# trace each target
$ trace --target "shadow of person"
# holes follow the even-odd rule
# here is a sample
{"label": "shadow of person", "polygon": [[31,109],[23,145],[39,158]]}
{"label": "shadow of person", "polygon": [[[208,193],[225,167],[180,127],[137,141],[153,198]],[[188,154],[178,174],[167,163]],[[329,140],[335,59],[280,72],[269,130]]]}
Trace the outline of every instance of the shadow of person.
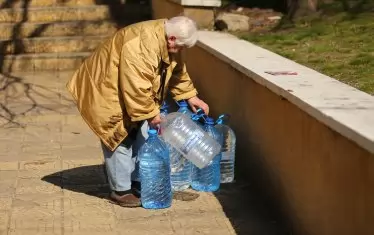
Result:
{"label": "shadow of person", "polygon": [[103,165],[92,165],[88,166],[82,166],[65,170],[60,171],[43,177],[42,180],[60,187],[64,189],[100,198],[107,198],[110,192],[110,189],[103,169]]}

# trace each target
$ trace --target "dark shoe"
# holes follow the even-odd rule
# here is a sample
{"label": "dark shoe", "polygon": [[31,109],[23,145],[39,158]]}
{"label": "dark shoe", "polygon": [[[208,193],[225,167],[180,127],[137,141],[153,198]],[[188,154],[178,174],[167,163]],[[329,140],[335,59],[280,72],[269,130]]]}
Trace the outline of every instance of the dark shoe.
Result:
{"label": "dark shoe", "polygon": [[182,191],[176,191],[174,192],[173,193],[173,198],[174,200],[187,201],[192,201],[196,200],[199,196],[199,194],[190,192]]}
{"label": "dark shoe", "polygon": [[129,208],[135,207],[139,207],[141,206],[141,202],[140,198],[131,193],[125,194],[121,196],[114,192],[113,191],[110,195],[110,199],[111,199],[113,203],[117,204],[123,207],[131,207]]}

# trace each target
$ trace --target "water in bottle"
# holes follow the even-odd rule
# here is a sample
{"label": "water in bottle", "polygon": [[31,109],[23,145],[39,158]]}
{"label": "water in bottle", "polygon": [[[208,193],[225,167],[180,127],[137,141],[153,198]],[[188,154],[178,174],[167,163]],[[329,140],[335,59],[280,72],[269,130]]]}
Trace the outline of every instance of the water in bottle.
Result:
{"label": "water in bottle", "polygon": [[[219,152],[208,165],[204,168],[200,169],[194,166],[192,170],[192,180],[191,187],[196,190],[199,191],[212,192],[218,190],[220,186],[220,167],[221,153]],[[222,141],[222,135],[218,132],[214,126],[214,120],[207,116],[204,127],[206,132],[219,143],[223,142]]]}
{"label": "water in bottle", "polygon": [[141,183],[141,200],[143,208],[152,209],[160,209],[170,207],[172,200],[172,195],[170,177],[170,169],[169,152],[166,146],[159,140],[156,130],[150,129],[148,132],[149,137],[139,151],[139,167]]}
{"label": "water in bottle", "polygon": [[[191,181],[191,174],[192,166],[191,162],[187,159],[176,149],[171,146],[170,147],[170,152],[171,172],[171,176],[170,174],[171,179],[172,189],[174,191],[182,191],[190,187]],[[186,101],[183,100],[178,102],[179,108],[177,112],[185,114],[190,117],[193,113],[189,110],[188,105]]]}
{"label": "water in bottle", "polygon": [[222,150],[221,154],[222,154],[220,165],[221,173],[221,183],[231,183],[234,181],[235,169],[235,156],[236,140],[236,136],[233,130],[226,124],[224,124],[224,119],[229,116],[227,115],[222,115],[217,119],[215,127],[222,135],[223,139],[222,146]]}
{"label": "water in bottle", "polygon": [[175,112],[169,114],[161,120],[161,131],[163,138],[167,143],[171,145],[181,153],[189,160],[195,165],[200,168],[203,168],[210,163],[214,156],[220,153],[221,148],[221,144],[211,137],[201,128],[195,123],[191,119],[191,118],[184,114]]}

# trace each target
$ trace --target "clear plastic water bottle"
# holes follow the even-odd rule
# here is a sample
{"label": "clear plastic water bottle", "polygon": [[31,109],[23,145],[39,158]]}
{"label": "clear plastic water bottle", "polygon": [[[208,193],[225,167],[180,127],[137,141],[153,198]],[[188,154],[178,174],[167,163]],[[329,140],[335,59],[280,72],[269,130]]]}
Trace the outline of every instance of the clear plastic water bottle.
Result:
{"label": "clear plastic water bottle", "polygon": [[226,118],[227,121],[228,115],[224,114],[217,119],[215,127],[221,134],[223,138],[222,147],[222,155],[220,164],[221,172],[221,183],[231,183],[234,181],[235,169],[235,158],[236,140],[236,136],[234,132],[228,125],[224,124]]}
{"label": "clear plastic water bottle", "polygon": [[[220,167],[221,153],[218,153],[213,159],[209,165],[202,169],[193,166],[192,173],[192,180],[191,187],[196,190],[199,191],[212,192],[218,190],[220,186]],[[219,143],[223,142],[222,141],[222,135],[218,132],[214,126],[214,120],[207,116],[204,127],[206,132]]]}
{"label": "clear plastic water bottle", "polygon": [[170,207],[172,202],[172,194],[170,178],[170,169],[169,152],[166,146],[159,140],[156,130],[150,129],[148,132],[149,137],[139,151],[139,168],[141,183],[141,198],[142,206],[147,209],[161,209]]}
{"label": "clear plastic water bottle", "polygon": [[[184,157],[183,156],[179,151],[174,148],[170,146],[170,151],[171,173],[171,178],[172,190],[175,191],[182,191],[190,187],[191,181],[191,177],[192,165],[190,161]],[[189,116],[193,115],[193,112],[191,112],[188,106],[188,103],[184,100],[183,100],[176,103],[180,106],[177,112],[185,114]]]}
{"label": "clear plastic water bottle", "polygon": [[162,104],[161,108],[160,109],[160,114],[161,118],[166,116],[168,113],[169,105],[164,101]]}
{"label": "clear plastic water bottle", "polygon": [[171,145],[181,153],[189,160],[195,165],[200,168],[203,168],[209,164],[213,158],[215,156],[220,153],[221,145],[214,139],[207,134],[204,130],[191,120],[191,118],[184,114],[175,112],[169,114],[161,120],[161,131],[163,138],[167,143]]}

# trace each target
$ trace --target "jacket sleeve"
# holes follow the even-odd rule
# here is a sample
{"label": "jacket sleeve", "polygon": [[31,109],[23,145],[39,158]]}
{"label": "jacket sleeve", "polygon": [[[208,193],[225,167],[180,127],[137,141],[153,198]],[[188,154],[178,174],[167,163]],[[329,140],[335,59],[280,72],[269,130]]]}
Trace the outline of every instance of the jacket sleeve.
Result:
{"label": "jacket sleeve", "polygon": [[169,90],[174,100],[178,101],[184,99],[188,99],[197,95],[198,94],[188,73],[186,67],[185,63],[181,62],[176,65],[173,71],[173,74],[170,80],[169,85]]}
{"label": "jacket sleeve", "polygon": [[157,60],[145,56],[140,53],[133,52],[130,48],[126,47],[123,50],[122,54],[126,54],[126,56],[121,56],[119,75],[120,79],[119,83],[123,96],[124,103],[127,113],[133,122],[145,120],[155,116],[159,113],[159,109],[156,106],[153,96],[152,82],[156,77],[156,66],[152,63]]}

